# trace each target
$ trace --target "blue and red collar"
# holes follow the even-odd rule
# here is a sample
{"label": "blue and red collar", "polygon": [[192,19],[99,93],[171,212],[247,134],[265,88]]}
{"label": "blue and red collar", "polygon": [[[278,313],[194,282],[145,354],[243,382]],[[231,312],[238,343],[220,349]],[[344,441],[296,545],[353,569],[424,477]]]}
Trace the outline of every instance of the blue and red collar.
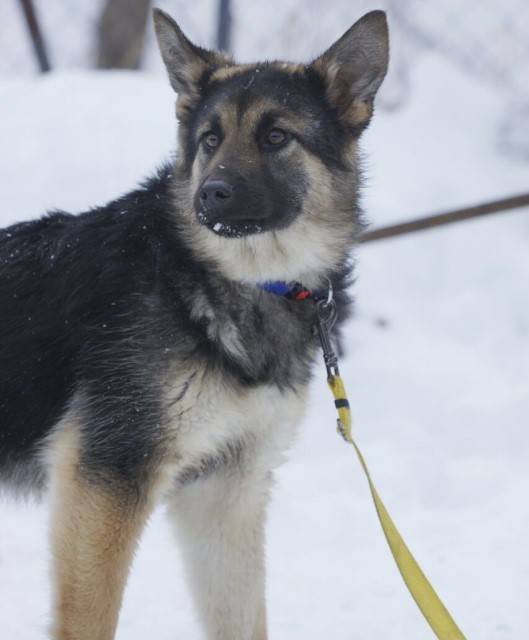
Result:
{"label": "blue and red collar", "polygon": [[299,301],[311,299],[316,301],[327,298],[328,292],[321,290],[317,290],[311,291],[303,286],[301,283],[294,281],[289,282],[283,281],[268,281],[263,283],[259,283],[258,287],[269,293],[289,299]]}

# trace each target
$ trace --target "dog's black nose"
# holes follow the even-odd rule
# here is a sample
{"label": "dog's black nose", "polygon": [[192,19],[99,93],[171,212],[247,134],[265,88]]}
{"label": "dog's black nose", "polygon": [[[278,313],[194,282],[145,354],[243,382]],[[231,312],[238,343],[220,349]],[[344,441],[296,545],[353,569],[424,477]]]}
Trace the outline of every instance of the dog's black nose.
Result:
{"label": "dog's black nose", "polygon": [[200,193],[199,198],[202,205],[205,209],[222,209],[227,203],[232,196],[233,192],[232,186],[223,180],[207,180],[200,189]]}

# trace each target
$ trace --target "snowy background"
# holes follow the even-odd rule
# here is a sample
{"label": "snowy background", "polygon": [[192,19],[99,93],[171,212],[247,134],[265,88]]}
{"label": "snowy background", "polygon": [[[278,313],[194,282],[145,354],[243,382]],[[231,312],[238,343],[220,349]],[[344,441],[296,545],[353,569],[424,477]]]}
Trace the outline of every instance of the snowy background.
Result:
{"label": "snowy background", "polygon": [[[361,247],[357,250],[356,315],[347,328],[348,355],[342,366],[356,420],[356,433],[381,494],[404,537],[468,638],[500,640],[529,638],[527,595],[529,591],[529,209]],[[423,639],[432,637],[401,581],[378,525],[364,477],[352,452],[335,434],[333,407],[321,371],[313,386],[311,410],[288,462],[280,471],[268,526],[268,593],[271,640]],[[77,212],[126,192],[172,152],[175,142],[173,95],[155,63],[147,72],[95,72],[70,68],[37,78],[19,64],[0,75],[0,224],[34,218],[53,206]],[[526,191],[529,185],[529,162],[501,151],[497,135],[513,95],[486,75],[467,70],[441,48],[422,47],[407,67],[409,90],[399,109],[379,110],[363,141],[367,177],[364,204],[374,226]],[[49,619],[47,505],[16,503],[3,496],[0,503],[0,636],[8,640],[44,640]],[[201,638],[169,528],[160,509],[151,520],[134,563],[120,621],[118,640]],[[16,34],[18,16],[3,0],[0,36]],[[329,34],[329,43],[357,17],[367,2],[343,15],[343,3],[339,1],[341,28]],[[279,27],[271,5],[266,24],[261,2],[243,19]],[[197,12],[206,4],[197,0]]]}

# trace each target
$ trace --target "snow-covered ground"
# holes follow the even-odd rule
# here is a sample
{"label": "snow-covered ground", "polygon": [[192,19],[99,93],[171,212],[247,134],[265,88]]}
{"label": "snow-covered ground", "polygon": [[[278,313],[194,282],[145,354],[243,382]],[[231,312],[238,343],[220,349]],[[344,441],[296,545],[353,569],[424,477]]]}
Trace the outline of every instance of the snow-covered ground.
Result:
{"label": "snow-covered ground", "polygon": [[[415,554],[469,639],[512,639],[529,638],[527,537],[529,528],[529,209],[365,247],[358,249],[357,314],[347,328],[348,355],[342,366],[355,414],[357,435],[385,502]],[[314,383],[311,410],[287,464],[280,470],[268,528],[270,638],[277,640],[425,639],[432,636],[406,591],[385,545],[362,473],[353,454],[335,434],[332,402],[321,371]],[[0,223],[36,217],[50,206],[80,211],[129,189],[172,151],[175,135],[171,92],[163,78],[138,74],[76,72],[35,79],[1,79],[0,86]],[[405,110],[391,114],[378,113],[364,140],[367,176],[365,206],[374,225],[527,190],[529,167],[496,155],[494,126],[504,106],[500,95],[456,70],[433,54],[426,54],[413,71],[411,97]],[[46,505],[13,503],[4,497],[0,503],[0,637],[9,640],[44,640],[49,619],[49,598]],[[127,590],[118,633],[118,640],[201,638],[182,575],[181,563],[161,510],[153,516],[138,553]]]}

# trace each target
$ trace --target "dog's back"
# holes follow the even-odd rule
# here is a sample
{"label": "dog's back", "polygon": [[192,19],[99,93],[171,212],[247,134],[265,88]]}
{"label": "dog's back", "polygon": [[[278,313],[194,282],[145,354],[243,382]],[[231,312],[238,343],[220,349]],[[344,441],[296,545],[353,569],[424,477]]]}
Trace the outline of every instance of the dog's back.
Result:
{"label": "dog's back", "polygon": [[0,297],[2,308],[0,319],[0,467],[3,478],[8,477],[19,486],[24,484],[39,485],[43,482],[39,465],[24,464],[46,432],[59,418],[67,402],[72,386],[72,360],[71,337],[65,312],[63,283],[67,280],[67,274],[62,274],[58,283],[57,275],[60,271],[63,240],[75,222],[73,218],[64,214],[55,214],[41,220],[14,225],[0,232]]}
{"label": "dog's back", "polygon": [[166,173],[162,170],[146,187],[100,208],[78,216],[57,212],[35,221],[17,224],[0,231],[0,414],[0,479],[20,489],[40,489],[45,482],[45,471],[41,460],[42,444],[66,411],[75,392],[90,375],[91,354],[108,348],[108,358],[112,358],[112,346],[105,346],[106,336],[115,331],[125,305],[129,304],[129,313],[133,314],[133,299],[145,294],[151,286],[145,281],[154,277],[156,234],[151,223],[158,209],[165,205],[164,180]]}

